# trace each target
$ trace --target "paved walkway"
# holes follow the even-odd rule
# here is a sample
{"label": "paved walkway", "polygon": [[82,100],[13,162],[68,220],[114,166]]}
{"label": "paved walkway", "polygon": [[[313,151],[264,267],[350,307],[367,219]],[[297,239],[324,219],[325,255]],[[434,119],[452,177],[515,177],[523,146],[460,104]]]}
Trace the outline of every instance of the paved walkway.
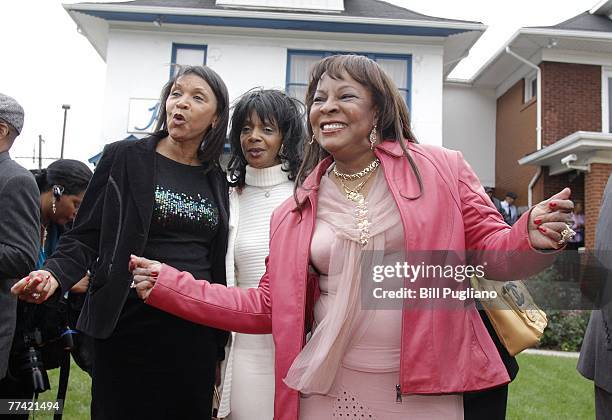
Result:
{"label": "paved walkway", "polygon": [[521,353],[531,354],[551,356],[571,358],[579,358],[579,352],[568,352],[551,350],[537,349],[526,349]]}

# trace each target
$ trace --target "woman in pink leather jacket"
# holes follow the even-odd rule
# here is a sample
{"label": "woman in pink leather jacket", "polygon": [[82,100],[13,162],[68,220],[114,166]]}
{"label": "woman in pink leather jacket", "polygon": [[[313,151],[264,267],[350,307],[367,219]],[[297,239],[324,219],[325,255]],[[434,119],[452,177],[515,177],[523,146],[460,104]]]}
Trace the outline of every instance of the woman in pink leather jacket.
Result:
{"label": "woman in pink leather jacket", "polygon": [[[527,211],[512,228],[505,224],[491,203],[476,176],[459,152],[417,143],[411,131],[406,103],[390,80],[375,62],[363,56],[346,55],[328,57],[314,65],[306,98],[311,142],[307,145],[295,195],[277,208],[271,218],[269,254],[259,288],[244,290],[195,280],[191,275],[155,261],[133,257],[130,264],[138,292],[148,304],[184,318],[213,327],[253,334],[272,332],[275,344],[275,419],[365,418],[392,419],[463,419],[462,392],[490,389],[510,381],[497,351],[478,314],[472,299],[461,301],[460,308],[430,305],[436,298],[424,298],[419,306],[407,300],[396,310],[382,310],[365,306],[362,270],[400,250],[409,258],[420,251],[444,250],[459,257],[452,264],[463,264],[468,250],[492,251],[483,263],[489,278],[503,280],[531,275],[551,262],[551,255],[537,251],[561,248],[568,236],[567,223],[571,222],[569,188]],[[468,282],[452,282],[457,290],[468,289]],[[411,284],[428,285],[425,278]]]}

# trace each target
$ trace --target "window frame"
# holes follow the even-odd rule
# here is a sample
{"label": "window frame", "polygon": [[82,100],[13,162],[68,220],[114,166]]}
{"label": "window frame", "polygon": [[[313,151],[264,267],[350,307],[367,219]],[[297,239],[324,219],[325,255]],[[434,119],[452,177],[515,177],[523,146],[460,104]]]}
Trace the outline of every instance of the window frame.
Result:
{"label": "window frame", "polygon": [[207,50],[208,44],[192,44],[176,43],[172,43],[169,77],[171,80],[174,75],[174,71],[177,65],[176,61],[177,57],[178,50],[182,49],[191,50],[196,50],[204,52],[204,59],[202,65],[206,65],[208,57]]}
{"label": "window frame", "polygon": [[407,87],[397,87],[403,95],[406,103],[409,110],[411,110],[412,82],[412,54],[374,53],[348,51],[307,50],[288,49],[287,54],[285,92],[289,92],[290,86],[302,86],[306,87],[307,83],[292,82],[290,79],[292,57],[299,55],[303,56],[308,55],[324,58],[332,55],[343,54],[352,54],[365,56],[375,61],[378,59],[404,60],[406,63],[406,76]]}
{"label": "window frame", "polygon": [[[537,98],[537,72],[531,74],[524,78],[524,103],[528,103],[530,101],[534,98],[538,99]],[[535,90],[533,85],[535,81],[536,85]]]}

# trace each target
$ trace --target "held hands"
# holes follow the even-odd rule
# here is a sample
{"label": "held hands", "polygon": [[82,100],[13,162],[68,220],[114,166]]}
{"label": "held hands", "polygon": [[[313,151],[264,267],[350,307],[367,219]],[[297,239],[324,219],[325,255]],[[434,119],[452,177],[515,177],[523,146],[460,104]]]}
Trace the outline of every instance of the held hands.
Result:
{"label": "held hands", "polygon": [[537,249],[559,249],[565,246],[565,243],[575,234],[570,227],[573,224],[572,213],[574,206],[573,202],[569,199],[571,192],[569,188],[566,188],[548,199],[537,204],[532,210],[530,214],[528,227],[529,239],[532,246]]}
{"label": "held hands", "polygon": [[130,255],[129,270],[133,275],[133,281],[131,287],[136,289],[138,295],[141,299],[146,300],[155,284],[161,268],[161,263],[157,261],[149,260],[145,258],[132,255]]}
{"label": "held hands", "polygon": [[45,302],[56,290],[60,285],[50,272],[43,270],[37,270],[32,272],[26,277],[17,282],[11,289],[11,293],[18,296],[18,298],[27,302],[39,304]]}

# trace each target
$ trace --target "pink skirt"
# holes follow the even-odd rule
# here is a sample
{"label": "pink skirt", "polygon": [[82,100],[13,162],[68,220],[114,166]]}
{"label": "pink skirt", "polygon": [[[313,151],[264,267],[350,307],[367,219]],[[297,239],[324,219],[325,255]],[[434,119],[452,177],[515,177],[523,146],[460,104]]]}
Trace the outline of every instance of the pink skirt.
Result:
{"label": "pink skirt", "polygon": [[439,395],[402,395],[402,402],[396,402],[396,387],[400,372],[378,373],[363,372],[341,367],[338,372],[333,390],[327,395],[320,395],[300,396],[300,420],[374,419],[381,420],[463,420],[463,398],[461,394]]}

